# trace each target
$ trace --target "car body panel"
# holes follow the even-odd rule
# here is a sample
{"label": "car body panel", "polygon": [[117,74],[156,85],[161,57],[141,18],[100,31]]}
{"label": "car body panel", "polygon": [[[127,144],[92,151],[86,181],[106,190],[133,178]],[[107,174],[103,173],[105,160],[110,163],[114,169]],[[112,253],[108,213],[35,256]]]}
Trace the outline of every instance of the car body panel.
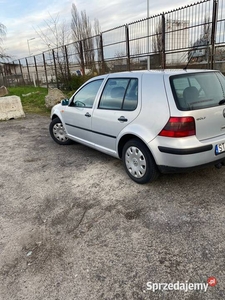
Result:
{"label": "car body panel", "polygon": [[224,117],[225,113],[225,109],[223,105],[215,107],[214,107],[197,111],[193,111],[193,115],[196,121],[196,134],[197,138],[201,141],[209,139],[214,137],[221,136],[225,134],[225,119]]}
{"label": "car body panel", "polygon": [[[65,128],[68,134],[68,137],[75,137],[79,139],[82,139],[88,142],[92,141],[91,140],[91,118],[86,116],[93,114],[92,113],[93,109],[92,108],[88,108],[78,107],[69,106],[65,108],[63,115],[63,117],[65,121]],[[74,115],[76,115],[75,119]]]}
{"label": "car body panel", "polygon": [[[200,141],[225,134],[225,106],[223,105],[211,107],[204,108],[188,111],[182,111],[178,110],[174,100],[173,94],[171,90],[171,87],[168,75],[165,80],[166,82],[165,84],[170,101],[171,115],[182,116],[190,116],[194,117],[196,124],[196,136]],[[188,76],[189,74],[190,78],[197,74],[197,76],[201,74],[205,75],[216,74],[220,75],[220,72],[216,71],[212,72],[208,71],[207,72],[203,70],[203,71],[193,72],[189,71]],[[205,86],[198,86],[201,90],[207,86],[207,91],[209,94],[209,98],[213,95],[210,92],[210,78],[206,78],[209,80],[205,84]],[[210,99],[202,99],[200,102],[206,103],[208,102],[210,106]],[[222,95],[223,87],[219,89],[221,89],[221,99],[219,98],[218,102],[223,99],[224,95]],[[217,80],[218,90],[220,86],[220,81]],[[214,76],[214,85],[215,81],[216,76]]]}
{"label": "car body panel", "polygon": [[[110,109],[99,108],[100,102],[101,100],[99,96],[95,103],[95,108],[93,112],[92,121],[92,142],[95,143],[97,149],[102,151],[106,153],[111,153],[115,156],[117,156],[117,148],[116,148],[118,137],[123,129],[129,126],[133,122],[140,112],[141,108],[141,100],[139,101],[137,106],[135,110],[130,111],[126,110]],[[142,74],[136,74],[128,73],[126,77],[124,73],[123,75],[124,78],[133,79],[137,79],[140,83],[141,81]],[[122,74],[110,74],[107,78],[107,80],[112,79],[120,79]],[[141,99],[141,88],[138,91],[138,98]]]}
{"label": "car body panel", "polygon": [[[135,111],[125,111],[127,112],[109,110],[95,109],[92,120],[92,140],[96,145],[96,147],[100,147],[111,150],[116,152],[116,142],[120,133],[124,128],[129,127],[129,124],[133,121],[136,116],[137,112]],[[127,121],[119,121],[119,119],[123,119]]]}
{"label": "car body panel", "polygon": [[[157,138],[148,144],[149,147],[155,155],[156,164],[158,165],[174,167],[185,168],[197,166],[207,163],[211,162],[212,163],[217,161],[217,160],[225,157],[224,153],[219,155],[215,155],[215,149],[216,145],[225,142],[225,134],[223,136],[203,141],[200,142],[196,137],[197,136],[187,137],[182,139],[173,139],[169,140],[166,138],[158,136]],[[171,150],[166,152],[161,151],[159,150],[163,147]],[[177,150],[186,150],[186,153],[181,151]],[[172,154],[176,152],[176,149],[178,154]],[[185,154],[187,153],[193,153],[191,154]]]}

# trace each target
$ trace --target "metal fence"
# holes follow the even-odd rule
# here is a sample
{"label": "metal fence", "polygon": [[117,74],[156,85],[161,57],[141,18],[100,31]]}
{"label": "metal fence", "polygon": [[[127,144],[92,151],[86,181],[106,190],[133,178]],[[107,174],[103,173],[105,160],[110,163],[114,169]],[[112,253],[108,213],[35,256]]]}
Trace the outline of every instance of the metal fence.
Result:
{"label": "metal fence", "polygon": [[184,68],[187,64],[189,68],[215,68],[225,72],[225,0],[206,0],[177,9],[105,31],[98,35],[87,39],[49,50],[37,55],[15,60],[10,63],[0,65],[0,84],[9,85],[28,84],[32,84],[44,86],[55,86],[59,87],[64,83],[70,80],[73,75],[77,76],[88,73],[93,74],[100,74],[119,71],[146,69]]}

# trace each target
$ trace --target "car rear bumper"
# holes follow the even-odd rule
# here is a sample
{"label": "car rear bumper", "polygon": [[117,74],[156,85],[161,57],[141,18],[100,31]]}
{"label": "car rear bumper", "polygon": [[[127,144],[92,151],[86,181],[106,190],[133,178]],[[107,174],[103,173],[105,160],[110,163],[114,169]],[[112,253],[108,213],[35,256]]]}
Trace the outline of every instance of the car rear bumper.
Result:
{"label": "car rear bumper", "polygon": [[213,149],[213,145],[205,145],[207,146],[203,146],[191,148],[186,149],[172,148],[168,147],[158,146],[159,151],[165,153],[170,154],[183,155],[187,155],[200,153],[212,150]]}
{"label": "car rear bumper", "polygon": [[207,167],[215,165],[214,166],[218,168],[225,166],[225,158],[223,158],[212,162],[200,165],[189,167],[181,168],[183,167],[174,167],[163,165],[158,165],[158,168],[160,172],[165,174],[172,173],[182,173],[191,172],[199,169],[203,169]]}
{"label": "car rear bumper", "polygon": [[216,146],[220,143],[225,141],[225,134],[221,137],[207,140],[208,141],[201,142],[195,136],[191,137],[175,139],[171,138],[158,137],[154,140],[149,143],[148,145],[158,167],[163,173],[174,172],[181,172],[195,169],[200,167],[204,167],[208,165],[215,165],[221,162],[225,161],[225,152],[218,154],[216,152]]}

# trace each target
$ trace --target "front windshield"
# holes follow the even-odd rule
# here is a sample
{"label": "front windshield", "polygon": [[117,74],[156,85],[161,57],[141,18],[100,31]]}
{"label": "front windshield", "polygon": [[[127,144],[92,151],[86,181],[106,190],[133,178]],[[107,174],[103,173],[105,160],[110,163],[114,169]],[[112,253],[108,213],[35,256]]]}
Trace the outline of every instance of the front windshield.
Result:
{"label": "front windshield", "polygon": [[170,80],[171,86],[176,104],[179,110],[185,111],[201,109],[211,107],[217,106],[225,103],[224,98],[225,100],[225,78],[220,72],[216,71],[214,72],[210,72],[186,74],[171,76]]}

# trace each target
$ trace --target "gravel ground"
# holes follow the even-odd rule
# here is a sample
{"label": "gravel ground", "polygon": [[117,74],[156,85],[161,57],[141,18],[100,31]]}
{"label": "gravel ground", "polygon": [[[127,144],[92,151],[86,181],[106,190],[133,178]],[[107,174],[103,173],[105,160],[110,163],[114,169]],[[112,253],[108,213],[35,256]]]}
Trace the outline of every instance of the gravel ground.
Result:
{"label": "gravel ground", "polygon": [[[213,167],[187,174],[163,175],[156,182],[145,185],[138,185],[129,179],[124,170],[121,161],[81,145],[61,146],[54,143],[48,133],[49,118],[36,115],[28,115],[23,119],[0,122],[0,156],[1,160],[0,189],[0,299],[5,300],[15,299],[42,300],[48,299],[55,300],[108,300],[119,299],[124,300],[149,299],[194,300],[203,299],[210,300],[225,299],[225,195],[224,190],[225,168],[218,170]],[[193,290],[191,283],[207,284],[207,279],[213,275],[218,282],[215,286],[206,286],[207,291]],[[177,284],[167,286],[170,290],[161,290],[153,291],[153,285],[149,282],[156,283],[170,283]],[[186,284],[190,283],[190,291],[177,290],[178,284],[182,289],[182,283]]]}

